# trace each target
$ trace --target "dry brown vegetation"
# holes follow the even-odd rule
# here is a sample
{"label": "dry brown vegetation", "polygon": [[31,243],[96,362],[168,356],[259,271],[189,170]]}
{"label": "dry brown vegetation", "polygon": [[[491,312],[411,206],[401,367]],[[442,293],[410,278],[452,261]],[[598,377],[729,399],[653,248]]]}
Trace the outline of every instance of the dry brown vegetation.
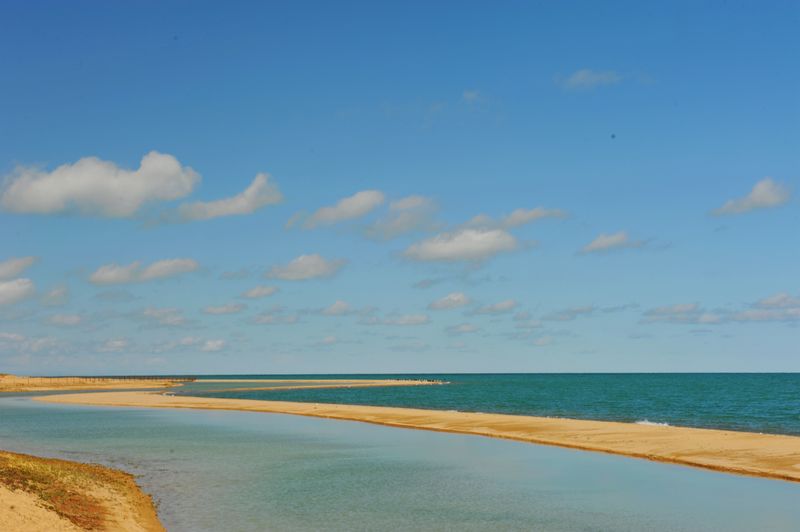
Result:
{"label": "dry brown vegetation", "polygon": [[88,390],[98,389],[147,388],[164,388],[176,386],[191,379],[173,379],[145,377],[41,377],[19,376],[0,373],[0,392],[18,392]]}
{"label": "dry brown vegetation", "polygon": [[150,497],[141,492],[130,474],[98,465],[77,463],[62,460],[41,458],[26,455],[0,451],[0,485],[12,491],[22,491],[34,496],[40,506],[58,515],[83,530],[130,530],[163,531]]}

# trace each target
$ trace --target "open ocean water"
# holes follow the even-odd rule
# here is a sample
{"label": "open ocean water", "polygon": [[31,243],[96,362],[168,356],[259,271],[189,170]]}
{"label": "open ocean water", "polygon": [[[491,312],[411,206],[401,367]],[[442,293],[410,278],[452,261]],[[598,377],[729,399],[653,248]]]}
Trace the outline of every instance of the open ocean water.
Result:
{"label": "open ocean water", "polygon": [[[720,373],[716,374],[435,374],[411,375],[332,375],[328,378],[416,378],[448,381],[447,385],[440,386],[221,392],[228,385],[196,383],[180,389],[176,393],[236,398],[372,405],[499,413],[647,423],[665,423],[670,425],[800,435],[800,374],[744,374]],[[313,375],[265,376],[214,376],[220,378],[278,379],[283,378],[327,378]],[[235,383],[235,387],[262,386],[261,384]]]}

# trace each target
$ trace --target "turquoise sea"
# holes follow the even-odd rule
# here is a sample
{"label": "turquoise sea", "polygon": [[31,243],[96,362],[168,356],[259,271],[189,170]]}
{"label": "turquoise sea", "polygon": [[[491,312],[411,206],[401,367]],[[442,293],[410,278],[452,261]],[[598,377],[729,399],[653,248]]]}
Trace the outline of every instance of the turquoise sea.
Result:
{"label": "turquoise sea", "polygon": [[[114,466],[139,475],[139,483],[158,500],[160,517],[171,531],[352,530],[541,530],[545,531],[646,530],[692,531],[697,530],[796,530],[800,519],[800,484],[732,475],[623,457],[472,436],[402,429],[351,422],[261,413],[112,408],[47,404],[30,401],[31,393],[0,397],[0,448]],[[408,405],[451,409],[559,414],[574,417],[589,396],[605,388],[588,376],[452,376],[431,376],[452,381],[448,386],[301,391],[247,392],[258,397]],[[627,416],[674,422],[686,407],[661,399],[670,409],[653,411],[654,391]],[[595,396],[594,414],[622,411],[618,401],[635,393],[628,385],[627,389]],[[785,384],[767,386],[760,401],[779,401],[769,396],[797,390],[797,377],[765,377]],[[536,379],[567,382],[549,387],[573,392],[556,408],[553,392],[529,390]],[[756,384],[743,389],[751,398],[745,423],[766,423],[771,416],[755,412]],[[769,425],[785,433],[798,419],[782,412]],[[217,384],[200,383],[187,387],[186,392],[224,394]],[[661,396],[679,396],[675,376],[649,382],[674,383]],[[481,379],[497,393],[504,389],[505,399],[479,390]],[[602,382],[624,382],[626,378],[597,377]],[[725,386],[709,376],[705,385]],[[699,409],[711,411],[711,398]],[[470,399],[453,409],[459,397]]]}
{"label": "turquoise sea", "polygon": [[[672,425],[800,435],[800,374],[743,374],[722,373],[718,374],[436,374],[414,375],[336,375],[329,378],[414,378],[447,381],[447,385],[441,386],[222,392],[218,390],[232,386],[199,382],[185,387],[176,393],[254,399],[340,403],[422,408],[636,422],[665,423]],[[294,376],[226,376],[232,378],[276,379],[281,378],[325,378],[325,376],[298,375]],[[264,386],[260,384],[237,383],[234,387]]]}

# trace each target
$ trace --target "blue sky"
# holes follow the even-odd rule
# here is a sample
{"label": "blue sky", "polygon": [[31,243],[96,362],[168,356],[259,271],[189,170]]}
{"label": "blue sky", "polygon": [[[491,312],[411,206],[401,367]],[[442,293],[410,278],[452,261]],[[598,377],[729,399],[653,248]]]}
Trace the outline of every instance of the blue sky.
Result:
{"label": "blue sky", "polygon": [[128,373],[276,373],[486,371],[800,371],[800,204],[800,138],[799,7],[793,2],[547,3],[298,2],[281,4],[175,2],[107,3],[7,2],[0,11],[0,302],[0,371],[49,374]]}

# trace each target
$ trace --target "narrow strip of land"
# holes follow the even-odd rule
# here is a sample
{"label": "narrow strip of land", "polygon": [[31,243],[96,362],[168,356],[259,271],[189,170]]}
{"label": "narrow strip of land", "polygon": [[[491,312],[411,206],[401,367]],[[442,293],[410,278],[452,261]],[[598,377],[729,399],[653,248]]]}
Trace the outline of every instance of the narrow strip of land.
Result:
{"label": "narrow strip of land", "polygon": [[353,405],[250,400],[166,395],[156,392],[103,392],[90,394],[77,394],[37,397],[37,401],[103,406],[171,408],[248,411],[299,415],[365,422],[396,427],[471,434],[622,455],[740,474],[800,482],[800,437],[666,426],[653,426],[624,423],[496,414]]}
{"label": "narrow strip of land", "polygon": [[0,374],[0,392],[10,393],[19,392],[58,391],[62,390],[69,391],[119,389],[150,388],[165,388],[179,385],[189,379],[150,378],[112,377],[31,377]]}

